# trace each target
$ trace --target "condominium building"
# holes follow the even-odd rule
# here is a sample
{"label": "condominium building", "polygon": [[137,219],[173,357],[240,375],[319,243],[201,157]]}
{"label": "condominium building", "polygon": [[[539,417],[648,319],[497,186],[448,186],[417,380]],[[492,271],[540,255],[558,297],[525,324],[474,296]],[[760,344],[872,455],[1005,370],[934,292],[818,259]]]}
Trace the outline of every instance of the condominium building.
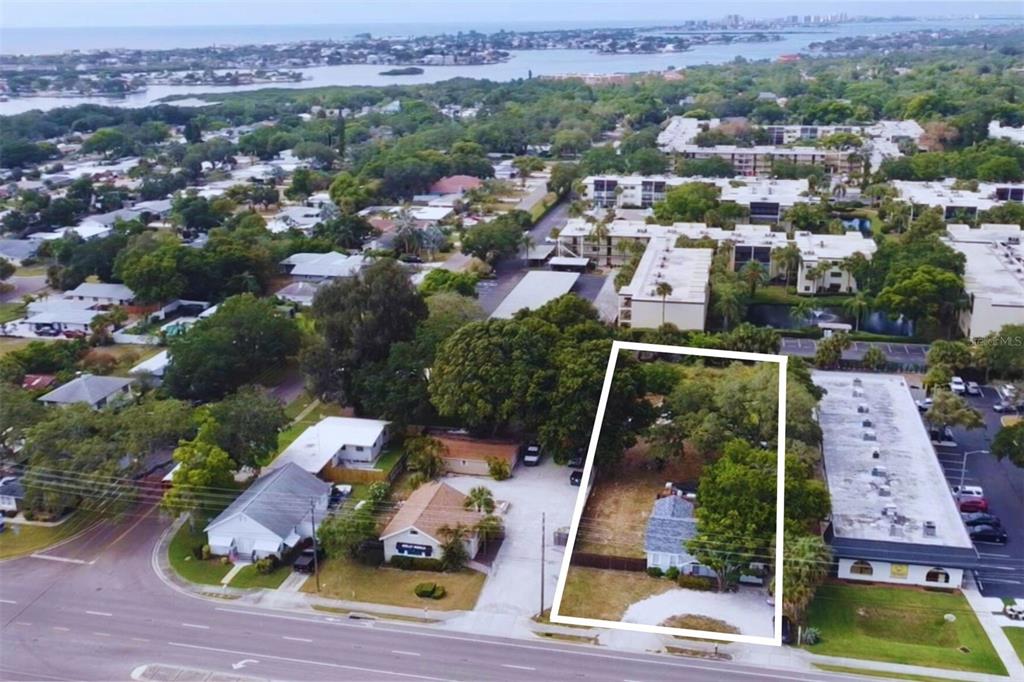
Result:
{"label": "condominium building", "polygon": [[847,175],[860,170],[862,162],[856,153],[850,150],[828,149],[806,146],[787,147],[770,145],[757,145],[749,147],[742,147],[734,145],[719,145],[703,147],[693,144],[679,146],[678,151],[687,159],[705,160],[713,158],[720,158],[730,163],[738,175],[747,176],[767,175],[773,172],[773,164],[778,160],[803,165],[821,166],[827,173],[837,175]]}
{"label": "condominium building", "polygon": [[875,242],[856,231],[849,231],[840,235],[821,235],[804,232],[794,233],[793,240],[800,252],[800,265],[797,272],[796,282],[797,292],[801,294],[834,293],[854,293],[858,289],[855,277],[845,266],[847,259],[858,253],[870,259],[876,251],[877,246]]}
{"label": "condominium building", "polygon": [[714,250],[709,248],[676,248],[674,235],[661,235],[650,240],[637,266],[631,282],[619,290],[619,324],[624,327],[653,328],[669,323],[683,330],[704,330],[710,294],[709,277]]}
{"label": "condominium building", "polygon": [[720,123],[719,119],[702,120],[690,117],[676,116],[671,118],[659,134],[657,138],[657,143],[660,149],[665,152],[678,152],[682,146],[691,144],[699,133],[718,127]]}
{"label": "condominium building", "polygon": [[1018,203],[1024,202],[1024,183],[1001,183],[979,182],[976,189],[956,185],[956,180],[950,179],[941,181],[920,182],[916,181],[893,181],[892,185],[897,191],[897,199],[916,206],[935,207],[941,208],[947,220],[962,217],[972,218],[979,213],[1009,202]]}
{"label": "condominium building", "polygon": [[664,199],[667,191],[676,186],[695,182],[713,184],[720,189],[720,201],[724,203],[734,203],[749,209],[751,223],[778,223],[787,210],[799,203],[813,203],[819,200],[809,192],[809,185],[806,179],[794,180],[740,177],[730,178],[683,177],[668,175],[643,176],[637,175],[601,175],[586,177],[583,182],[588,200],[597,208],[649,208]]}
{"label": "condominium building", "polygon": [[958,324],[966,338],[979,338],[1000,330],[1003,326],[1011,324],[1024,324],[1024,249],[1021,226],[1017,225],[984,224],[978,229],[965,225],[956,224],[947,226],[947,243],[966,257],[964,284],[969,300],[969,307],[961,312]]}

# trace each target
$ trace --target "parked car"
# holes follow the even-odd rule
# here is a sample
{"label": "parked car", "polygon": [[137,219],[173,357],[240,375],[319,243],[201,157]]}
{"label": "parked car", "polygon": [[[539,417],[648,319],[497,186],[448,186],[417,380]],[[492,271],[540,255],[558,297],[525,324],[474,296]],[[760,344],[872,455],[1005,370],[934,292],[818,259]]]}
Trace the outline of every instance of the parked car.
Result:
{"label": "parked car", "polygon": [[521,455],[524,466],[536,466],[541,463],[542,455],[542,451],[540,445],[536,443],[529,443],[521,447]]}
{"label": "parked car", "polygon": [[998,413],[1012,413],[1020,411],[1022,406],[1005,400],[1003,400],[993,405],[992,409]]}
{"label": "parked car", "polygon": [[573,470],[570,475],[570,484],[577,487],[581,485],[583,475],[583,471],[579,470]]}
{"label": "parked car", "polygon": [[961,377],[953,377],[950,382],[949,387],[951,391],[955,394],[959,395],[963,395],[966,391],[966,385],[964,381]]}
{"label": "parked car", "polygon": [[51,337],[55,337],[60,335],[60,333],[57,329],[51,328],[40,328],[35,331],[36,336]]}
{"label": "parked car", "polygon": [[971,381],[966,383],[966,394],[973,396],[978,396],[982,395],[981,389],[978,383],[973,381]]}
{"label": "parked car", "polygon": [[584,466],[586,455],[586,451],[579,448],[567,462],[567,467],[574,469],[579,469]]}
{"label": "parked car", "polygon": [[1024,605],[1017,603],[1004,606],[1004,614],[1008,616],[1010,619],[1017,620],[1024,620]]}
{"label": "parked car", "polygon": [[920,400],[915,401],[918,408],[920,412],[926,412],[930,409],[933,404],[933,399],[931,398],[918,399]]}
{"label": "parked car", "polygon": [[346,498],[351,495],[352,486],[348,484],[335,484],[332,488],[329,500],[329,507],[335,507],[341,503]]}
{"label": "parked car", "polygon": [[936,444],[946,447],[954,447],[958,444],[954,436],[951,428],[947,426],[948,427],[936,428],[932,428],[929,430],[931,441]]}
{"label": "parked car", "polygon": [[1005,530],[992,526],[981,525],[975,526],[968,529],[971,540],[977,542],[983,542],[1001,544],[1005,544],[1008,540],[1008,536]]}
{"label": "parked car", "polygon": [[70,339],[76,339],[85,338],[87,335],[85,331],[79,330],[67,330],[63,332],[63,337]]}
{"label": "parked car", "polygon": [[986,498],[980,497],[963,497],[957,500],[960,512],[988,512],[989,506]]}
{"label": "parked car", "polygon": [[309,548],[302,551],[293,564],[293,570],[296,572],[311,574],[315,572],[317,565],[314,548]]}
{"label": "parked car", "polygon": [[986,513],[977,512],[975,513],[965,513],[961,514],[965,526],[969,527],[985,525],[997,528],[1002,528],[1001,520],[996,516]]}
{"label": "parked car", "polygon": [[951,488],[955,497],[984,497],[984,492],[983,488],[979,486],[967,485],[961,486],[955,485]]}

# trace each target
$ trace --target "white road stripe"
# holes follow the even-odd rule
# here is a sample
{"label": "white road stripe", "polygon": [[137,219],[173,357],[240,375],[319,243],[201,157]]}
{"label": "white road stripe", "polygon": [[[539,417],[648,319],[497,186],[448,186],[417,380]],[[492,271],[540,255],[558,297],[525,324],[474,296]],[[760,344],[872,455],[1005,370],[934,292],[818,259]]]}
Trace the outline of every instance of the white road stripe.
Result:
{"label": "white road stripe", "polygon": [[295,641],[308,643],[312,643],[313,641],[312,639],[306,638],[287,636],[282,636],[282,639],[291,641]]}
{"label": "white road stripe", "polygon": [[17,604],[17,602],[13,600],[1,599],[0,598],[0,603],[9,604]]}
{"label": "white road stripe", "polygon": [[88,615],[108,617],[112,617],[114,614],[107,612],[91,611],[87,610],[86,612]]}
{"label": "white road stripe", "polygon": [[56,631],[66,632],[70,631],[70,628],[65,627],[61,626],[53,626],[52,629]]}
{"label": "white road stripe", "polygon": [[108,633],[104,632],[93,632],[92,634],[96,636],[108,637],[112,636]]}
{"label": "white road stripe", "polygon": [[501,666],[506,668],[522,670],[531,671],[535,671],[537,668],[526,666],[515,665],[509,664],[501,664]]}
{"label": "white road stripe", "polygon": [[199,629],[209,629],[209,626],[205,625],[186,623],[181,623],[182,627],[185,627]]}
{"label": "white road stripe", "polygon": [[131,637],[132,642],[133,641],[142,642],[149,642],[150,640],[145,638],[135,637]]}
{"label": "white road stripe", "polygon": [[90,562],[84,560],[53,556],[35,553],[30,555],[31,558],[41,559],[53,561],[86,565],[90,564]]}
{"label": "white road stripe", "polygon": [[413,656],[421,656],[421,654],[417,652],[406,651],[400,650],[392,650],[391,653],[400,655]]}

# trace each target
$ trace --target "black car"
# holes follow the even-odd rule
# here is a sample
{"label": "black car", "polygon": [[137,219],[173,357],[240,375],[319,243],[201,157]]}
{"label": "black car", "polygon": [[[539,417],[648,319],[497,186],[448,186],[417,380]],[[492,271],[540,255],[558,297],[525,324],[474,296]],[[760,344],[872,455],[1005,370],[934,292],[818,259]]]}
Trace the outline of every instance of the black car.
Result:
{"label": "black car", "polygon": [[572,457],[568,460],[567,465],[569,468],[578,469],[583,467],[585,461],[586,451],[581,449],[575,452]]}
{"label": "black car", "polygon": [[991,526],[995,528],[1002,528],[1001,520],[997,516],[982,512],[976,512],[972,513],[965,513],[961,514],[964,524],[969,528],[976,526]]}
{"label": "black car", "polygon": [[540,445],[536,443],[528,443],[530,444],[523,445],[520,450],[523,464],[526,466],[537,466],[541,463],[542,455],[542,451]]}
{"label": "black car", "polygon": [[573,470],[570,475],[570,484],[573,486],[580,486],[582,481],[583,473],[581,470]]}
{"label": "black car", "polygon": [[296,572],[312,574],[316,568],[315,554],[314,549],[310,548],[303,551],[295,561],[293,564],[293,570]]}
{"label": "black car", "polygon": [[1008,536],[1005,530],[988,525],[972,526],[968,529],[971,540],[977,542],[982,542],[1004,544],[1008,541]]}

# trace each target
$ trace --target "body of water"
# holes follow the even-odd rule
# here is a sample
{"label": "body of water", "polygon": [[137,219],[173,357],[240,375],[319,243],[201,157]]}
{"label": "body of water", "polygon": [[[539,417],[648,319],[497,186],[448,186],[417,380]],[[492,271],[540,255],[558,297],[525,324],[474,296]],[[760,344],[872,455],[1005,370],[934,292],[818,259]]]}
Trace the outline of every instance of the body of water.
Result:
{"label": "body of water", "polygon": [[[837,307],[823,307],[808,317],[798,318],[793,315],[791,306],[778,304],[756,304],[748,306],[746,320],[760,326],[782,329],[794,329],[816,325],[820,322],[839,322],[851,324],[856,327],[854,319],[842,309]],[[892,319],[879,312],[871,312],[862,319],[859,325],[859,331],[896,336],[913,336],[913,324],[901,318]]]}
{"label": "body of water", "polygon": [[[0,103],[0,115],[11,115],[35,109],[44,110],[87,103],[132,107],[143,107],[169,96],[281,88],[294,89],[327,86],[374,86],[430,83],[456,78],[469,78],[505,81],[544,75],[628,73],[664,70],[668,68],[724,63],[740,57],[750,60],[775,59],[784,54],[802,52],[811,43],[843,36],[862,35],[882,35],[914,29],[971,28],[1019,23],[1019,19],[942,20],[931,19],[908,22],[880,22],[843,24],[814,30],[800,30],[784,34],[782,41],[699,46],[689,51],[676,53],[604,55],[585,50],[550,50],[514,52],[510,60],[497,64],[468,66],[422,67],[425,73],[406,76],[383,76],[379,73],[388,66],[361,64],[328,66],[299,69],[308,80],[296,83],[213,86],[179,85],[151,86],[144,92],[121,98],[91,97],[49,97],[15,98]],[[246,42],[281,42],[332,37],[322,33],[331,27],[322,27],[319,34],[311,27],[284,26],[280,27],[256,27],[257,33]],[[218,40],[206,32],[207,27],[173,28],[180,36],[180,45],[212,44]],[[107,46],[120,44],[118,38],[124,32],[145,30],[118,28],[105,37],[90,36],[89,44],[102,39]],[[74,29],[83,33],[105,33],[92,29]],[[64,49],[75,48],[79,43],[69,40]],[[4,44],[4,52],[18,51]],[[388,34],[379,27],[375,34]],[[42,29],[16,29],[23,32]],[[66,32],[71,29],[46,29]]]}

